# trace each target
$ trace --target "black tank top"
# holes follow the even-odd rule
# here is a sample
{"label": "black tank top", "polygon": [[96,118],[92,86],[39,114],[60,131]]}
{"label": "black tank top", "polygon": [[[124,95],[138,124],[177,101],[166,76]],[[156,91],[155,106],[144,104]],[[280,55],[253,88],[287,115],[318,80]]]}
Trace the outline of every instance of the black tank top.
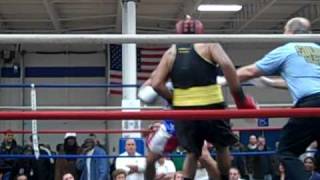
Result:
{"label": "black tank top", "polygon": [[186,88],[198,86],[204,86],[209,85],[216,84],[216,78],[218,74],[218,66],[214,63],[212,64],[203,59],[195,50],[193,44],[181,44],[176,46],[176,58],[173,65],[171,73],[171,79],[175,88]]}

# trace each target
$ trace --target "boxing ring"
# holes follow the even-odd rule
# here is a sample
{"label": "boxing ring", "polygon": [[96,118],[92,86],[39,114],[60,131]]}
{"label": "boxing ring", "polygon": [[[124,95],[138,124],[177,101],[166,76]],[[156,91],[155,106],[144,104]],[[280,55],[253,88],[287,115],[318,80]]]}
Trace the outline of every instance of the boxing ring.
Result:
{"label": "boxing ring", "polygon": [[[1,84],[0,88],[30,88],[31,100],[31,106],[0,106],[0,121],[8,120],[12,121],[27,120],[33,120],[32,125],[32,130],[10,130],[11,133],[18,134],[32,134],[35,141],[33,145],[34,147],[38,146],[37,138],[38,134],[62,134],[72,132],[83,134],[93,133],[98,134],[140,133],[149,133],[150,129],[132,130],[112,129],[90,130],[65,130],[59,129],[37,130],[37,121],[56,120],[76,120],[80,121],[97,120],[101,120],[105,121],[112,120],[134,119],[145,120],[157,120],[165,119],[182,120],[201,119],[206,120],[214,118],[231,118],[235,120],[242,118],[252,118],[267,117],[271,118],[290,117],[320,117],[320,108],[306,108],[290,109],[290,104],[286,104],[270,105],[271,104],[260,105],[261,109],[251,110],[234,109],[232,105],[230,109],[222,110],[168,110],[161,106],[122,107],[114,106],[94,106],[90,107],[84,106],[37,106],[36,101],[36,89],[41,88],[137,88],[141,86],[137,84],[38,84]],[[201,42],[248,43],[253,42],[257,43],[264,42],[281,43],[294,41],[299,42],[309,41],[320,42],[320,35],[311,34],[305,35],[232,35],[206,35],[202,34],[198,35],[94,35],[86,34],[66,35],[24,34],[11,34],[6,35],[0,35],[0,44],[15,44],[19,43],[30,44],[96,44],[119,43],[140,43],[149,44],[190,43]],[[35,151],[35,155],[6,155],[0,154],[0,158],[63,158],[67,159],[82,158],[117,158],[120,156],[110,156],[64,155],[41,155]],[[235,156],[252,156],[273,155],[276,151],[267,151],[263,152],[231,152]],[[248,131],[252,130],[269,131],[279,131],[281,127],[270,127],[266,128],[234,128],[233,131]],[[0,130],[0,133],[7,133],[7,130]],[[167,155],[171,157],[176,155]]]}

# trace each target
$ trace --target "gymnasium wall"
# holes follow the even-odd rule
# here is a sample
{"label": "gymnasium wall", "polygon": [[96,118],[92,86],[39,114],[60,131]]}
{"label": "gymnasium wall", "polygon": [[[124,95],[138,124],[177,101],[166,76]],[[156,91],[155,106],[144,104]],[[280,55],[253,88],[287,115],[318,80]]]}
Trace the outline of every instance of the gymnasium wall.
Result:
{"label": "gymnasium wall", "polygon": [[[106,47],[102,45],[22,45],[20,49],[25,55],[18,55],[13,61],[5,62],[0,58],[0,64],[2,68],[0,84],[19,84],[23,83],[48,84],[101,84],[108,83],[108,61]],[[42,106],[121,106],[121,96],[109,95],[107,90],[102,88],[61,88],[57,89],[39,88],[37,91],[37,105]],[[223,44],[225,49],[237,66],[245,65],[253,62],[263,56],[262,55],[277,45],[273,44],[236,44]],[[121,129],[120,121],[38,121],[39,125],[39,130],[50,129],[67,129],[71,130],[80,129]],[[249,86],[244,90],[254,96],[258,103],[267,104],[290,103],[291,100],[287,91],[283,90],[276,90],[268,88],[260,88]],[[0,88],[0,106],[30,106],[30,88],[21,89]],[[0,121],[0,130],[11,129],[17,130],[22,129],[30,130],[31,126],[31,121]],[[118,152],[118,140],[121,135],[98,135],[99,138],[103,144],[107,143],[110,154]],[[53,149],[57,143],[63,143],[63,135],[40,135],[40,142],[51,144]],[[235,127],[257,127],[256,121],[237,120],[232,122]],[[268,125],[278,127],[282,126],[285,121],[280,119],[271,119]],[[13,64],[15,64],[25,71],[13,72],[8,72],[4,74],[4,68],[7,72],[12,70]],[[28,136],[17,135],[18,143],[27,143]],[[233,105],[232,98],[228,92],[228,88],[224,88],[227,102]],[[80,143],[88,135],[78,135]],[[5,46],[1,49],[9,49],[13,50],[17,47],[11,46]],[[70,71],[77,69],[77,74],[70,74]],[[145,127],[147,122],[142,125]]]}

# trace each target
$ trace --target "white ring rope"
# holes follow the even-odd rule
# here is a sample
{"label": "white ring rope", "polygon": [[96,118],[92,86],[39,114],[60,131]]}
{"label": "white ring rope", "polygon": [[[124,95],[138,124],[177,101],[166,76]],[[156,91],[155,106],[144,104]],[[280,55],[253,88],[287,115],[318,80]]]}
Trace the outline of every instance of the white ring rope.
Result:
{"label": "white ring rope", "polygon": [[67,34],[0,34],[0,44],[13,44],[24,43],[47,44],[99,44],[122,43],[164,44],[183,43],[210,42],[231,42],[248,43],[252,42],[259,43],[271,42],[275,43],[276,42],[280,43],[289,42],[320,42],[320,34],[297,34],[293,35],[275,34],[199,34],[195,35],[175,34],[140,34],[136,35],[132,34]]}

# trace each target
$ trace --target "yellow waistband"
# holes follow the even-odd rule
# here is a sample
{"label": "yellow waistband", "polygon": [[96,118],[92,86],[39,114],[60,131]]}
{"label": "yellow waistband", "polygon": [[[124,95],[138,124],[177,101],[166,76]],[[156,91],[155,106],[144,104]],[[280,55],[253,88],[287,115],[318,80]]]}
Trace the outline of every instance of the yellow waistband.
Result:
{"label": "yellow waistband", "polygon": [[176,88],[174,89],[173,98],[173,105],[176,106],[200,106],[218,103],[220,103],[224,101],[222,90],[220,85],[207,85],[209,86],[190,87],[192,88],[182,89]]}

